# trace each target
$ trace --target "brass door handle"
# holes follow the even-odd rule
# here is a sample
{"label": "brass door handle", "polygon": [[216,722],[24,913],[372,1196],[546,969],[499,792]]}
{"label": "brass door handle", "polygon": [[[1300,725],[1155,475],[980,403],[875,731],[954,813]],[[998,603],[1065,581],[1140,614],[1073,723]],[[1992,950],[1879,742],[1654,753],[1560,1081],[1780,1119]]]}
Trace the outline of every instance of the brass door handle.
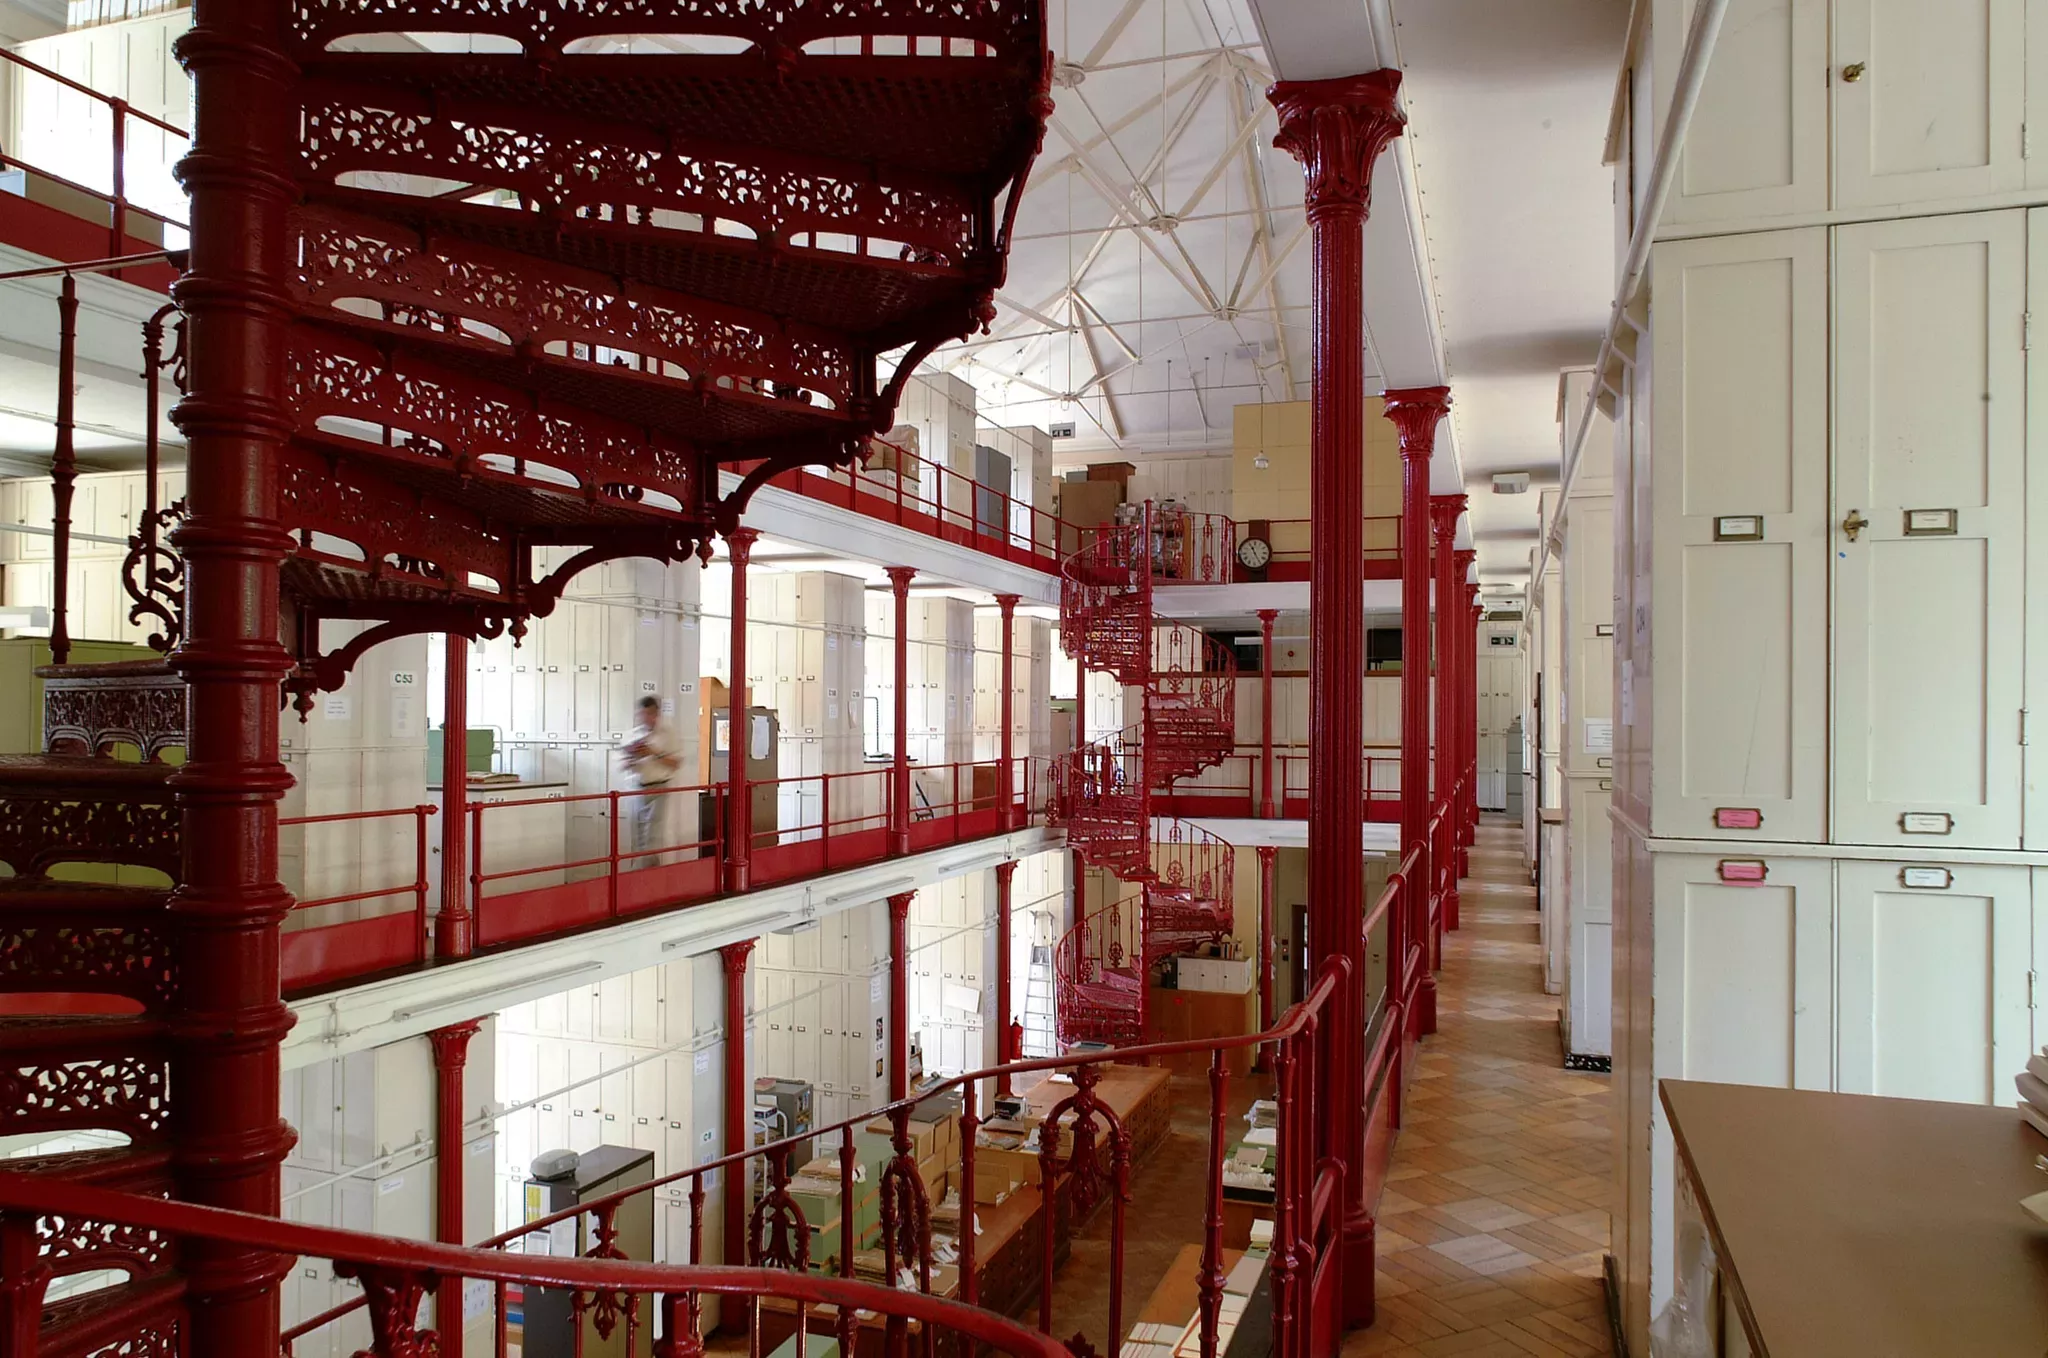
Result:
{"label": "brass door handle", "polygon": [[1861,530],[1869,525],[1869,520],[1863,517],[1858,510],[1852,509],[1842,522],[1841,527],[1849,541],[1853,542],[1857,540]]}
{"label": "brass door handle", "polygon": [[1841,76],[1845,83],[1856,83],[1862,78],[1866,70],[1865,63],[1858,62],[1845,65],[1842,69]]}

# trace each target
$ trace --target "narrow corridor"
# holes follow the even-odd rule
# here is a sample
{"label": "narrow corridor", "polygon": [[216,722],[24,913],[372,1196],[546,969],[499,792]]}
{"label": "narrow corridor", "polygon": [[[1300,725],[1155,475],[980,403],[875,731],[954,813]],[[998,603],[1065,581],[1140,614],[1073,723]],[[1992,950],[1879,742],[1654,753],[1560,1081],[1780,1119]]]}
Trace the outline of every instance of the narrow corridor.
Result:
{"label": "narrow corridor", "polygon": [[1379,1235],[1379,1322],[1346,1340],[1345,1358],[1508,1358],[1512,1355],[1570,1358],[1610,1353],[1600,1272],[1608,1238],[1610,1077],[1561,1068],[1556,997],[1543,993],[1535,890],[1526,883],[1519,828],[1492,816],[1481,825],[1462,893],[1462,929],[1447,936],[1439,989],[1439,1033],[1424,1041],[1382,1207]]}

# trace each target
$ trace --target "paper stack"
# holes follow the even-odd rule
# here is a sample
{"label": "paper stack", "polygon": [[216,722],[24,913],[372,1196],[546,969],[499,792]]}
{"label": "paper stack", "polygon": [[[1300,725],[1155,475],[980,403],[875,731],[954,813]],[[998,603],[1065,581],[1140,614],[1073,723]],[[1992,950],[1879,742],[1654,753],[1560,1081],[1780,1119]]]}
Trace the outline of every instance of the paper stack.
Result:
{"label": "paper stack", "polygon": [[2048,1137],[2048,1047],[2030,1057],[2025,1071],[2016,1076],[2016,1084],[2021,1100],[2018,1106],[2024,1118],[2041,1134]]}

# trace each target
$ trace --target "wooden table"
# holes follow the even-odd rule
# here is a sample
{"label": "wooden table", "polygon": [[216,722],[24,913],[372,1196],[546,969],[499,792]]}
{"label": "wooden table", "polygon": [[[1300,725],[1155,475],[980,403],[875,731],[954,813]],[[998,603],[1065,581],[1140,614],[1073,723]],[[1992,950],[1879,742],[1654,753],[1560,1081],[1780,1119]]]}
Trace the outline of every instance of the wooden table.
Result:
{"label": "wooden table", "polygon": [[[1019,1317],[1036,1303],[1043,1262],[1044,1215],[1039,1188],[1025,1184],[1017,1188],[1002,1203],[978,1208],[981,1232],[976,1239],[976,1270],[980,1307]],[[762,1345],[765,1350],[788,1344],[793,1358],[796,1303],[782,1298],[762,1297],[761,1304]],[[874,1313],[861,1316],[854,1358],[880,1358],[885,1349],[887,1318]],[[837,1334],[837,1309],[829,1304],[810,1307],[809,1322],[814,1346],[818,1336]],[[940,1286],[935,1276],[934,1293],[954,1298],[959,1290],[954,1286]],[[917,1333],[917,1322],[910,1322],[910,1332]]]}
{"label": "wooden table", "polygon": [[[1170,1073],[1164,1069],[1110,1063],[1102,1067],[1102,1077],[1096,1088],[1097,1096],[1130,1132],[1134,1164],[1149,1154],[1165,1137],[1171,1124]],[[1046,1079],[1025,1094],[1031,1115],[1043,1120],[1055,1106],[1075,1092],[1074,1085]]]}
{"label": "wooden table", "polygon": [[2020,1199],[2048,1188],[2048,1177],[2033,1167],[2048,1145],[2013,1109],[1666,1080],[1659,1087],[1677,1145],[1681,1226],[1691,1209],[1704,1224],[1719,1259],[1718,1295],[1706,1308],[1726,1355],[1767,1354],[1780,1358],[1954,1358],[2039,1358],[2048,1348],[2048,1231],[2019,1208]]}

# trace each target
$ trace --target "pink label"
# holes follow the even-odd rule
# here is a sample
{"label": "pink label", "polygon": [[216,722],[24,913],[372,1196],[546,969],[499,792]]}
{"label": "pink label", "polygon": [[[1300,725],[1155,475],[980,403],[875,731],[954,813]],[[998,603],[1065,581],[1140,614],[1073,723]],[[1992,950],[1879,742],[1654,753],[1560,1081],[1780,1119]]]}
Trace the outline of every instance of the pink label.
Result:
{"label": "pink label", "polygon": [[1764,821],[1760,810],[1752,808],[1736,808],[1725,807],[1715,809],[1714,821],[1717,828],[1728,829],[1759,829]]}
{"label": "pink label", "polygon": [[1764,882],[1767,874],[1767,866],[1764,862],[1755,860],[1722,860],[1718,869],[1720,878],[1724,883],[1739,884],[1752,884]]}

